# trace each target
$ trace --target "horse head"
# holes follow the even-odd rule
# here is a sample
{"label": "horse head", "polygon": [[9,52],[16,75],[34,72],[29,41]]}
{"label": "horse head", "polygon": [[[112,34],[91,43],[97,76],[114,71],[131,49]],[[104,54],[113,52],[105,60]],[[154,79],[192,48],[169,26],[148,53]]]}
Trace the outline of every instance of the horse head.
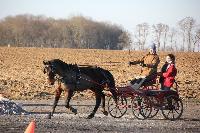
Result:
{"label": "horse head", "polygon": [[56,80],[55,78],[56,72],[55,66],[49,61],[43,61],[44,67],[44,71],[43,69],[44,74],[47,74],[48,83],[51,85],[55,85],[54,84]]}

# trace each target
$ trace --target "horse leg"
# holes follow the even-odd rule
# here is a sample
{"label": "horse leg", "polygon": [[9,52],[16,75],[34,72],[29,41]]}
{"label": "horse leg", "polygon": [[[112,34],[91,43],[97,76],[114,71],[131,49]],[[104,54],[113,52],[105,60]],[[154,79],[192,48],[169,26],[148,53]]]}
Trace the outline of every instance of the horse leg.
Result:
{"label": "horse leg", "polygon": [[50,112],[48,117],[50,120],[52,115],[53,117],[53,113],[55,112],[55,109],[59,100],[60,96],[62,92],[62,88],[59,86],[56,90],[55,94],[55,98],[54,103],[52,108],[52,112]]}
{"label": "horse leg", "polygon": [[101,101],[101,95],[99,91],[97,91],[96,93],[95,91],[96,100],[96,104],[93,111],[92,112],[87,118],[88,119],[89,119],[93,118],[96,112],[100,105]]}
{"label": "horse leg", "polygon": [[66,108],[71,110],[76,116],[77,112],[77,109],[76,109],[69,105],[69,103],[71,99],[71,98],[73,95],[73,93],[74,91],[70,89],[68,89],[68,93],[66,97],[65,106]]}
{"label": "horse leg", "polygon": [[108,113],[105,108],[105,95],[102,91],[101,97],[102,103],[102,110],[103,114],[107,116],[108,114]]}
{"label": "horse leg", "polygon": [[117,103],[117,91],[115,87],[113,87],[109,88],[109,89],[112,94],[112,96],[116,103]]}

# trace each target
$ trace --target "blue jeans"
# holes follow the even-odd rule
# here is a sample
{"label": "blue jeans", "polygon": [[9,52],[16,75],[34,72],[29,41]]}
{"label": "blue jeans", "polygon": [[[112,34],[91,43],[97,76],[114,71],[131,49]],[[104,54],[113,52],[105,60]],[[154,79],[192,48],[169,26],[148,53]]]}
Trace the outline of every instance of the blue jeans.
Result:
{"label": "blue jeans", "polygon": [[160,90],[164,90],[169,91],[171,87],[168,87],[164,86],[160,88],[162,89]]}

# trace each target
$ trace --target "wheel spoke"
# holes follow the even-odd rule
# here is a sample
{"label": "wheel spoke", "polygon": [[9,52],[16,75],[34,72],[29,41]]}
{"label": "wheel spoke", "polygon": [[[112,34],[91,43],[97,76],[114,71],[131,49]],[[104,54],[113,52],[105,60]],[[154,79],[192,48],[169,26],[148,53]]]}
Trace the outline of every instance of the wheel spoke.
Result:
{"label": "wheel spoke", "polygon": [[138,114],[142,114],[140,115],[144,114],[143,110],[140,109]]}
{"label": "wheel spoke", "polygon": [[124,114],[120,111],[122,110],[119,110],[121,114],[122,115]]}
{"label": "wheel spoke", "polygon": [[113,103],[109,105],[111,106],[115,104],[113,104]]}
{"label": "wheel spoke", "polygon": [[180,113],[178,112],[177,112],[176,108],[175,110],[178,115]]}
{"label": "wheel spoke", "polygon": [[116,107],[116,114],[117,116],[118,109]]}
{"label": "wheel spoke", "polygon": [[109,111],[111,112],[116,108],[118,108],[116,106]]}
{"label": "wheel spoke", "polygon": [[174,112],[173,114],[174,111],[172,109],[173,119],[176,118],[174,116]]}
{"label": "wheel spoke", "polygon": [[140,116],[140,112],[136,114],[138,115],[137,116],[139,117]]}
{"label": "wheel spoke", "polygon": [[168,117],[171,111],[170,109],[167,115],[167,117]]}
{"label": "wheel spoke", "polygon": [[146,112],[142,111],[144,112],[144,115],[145,117],[148,111],[144,111]]}

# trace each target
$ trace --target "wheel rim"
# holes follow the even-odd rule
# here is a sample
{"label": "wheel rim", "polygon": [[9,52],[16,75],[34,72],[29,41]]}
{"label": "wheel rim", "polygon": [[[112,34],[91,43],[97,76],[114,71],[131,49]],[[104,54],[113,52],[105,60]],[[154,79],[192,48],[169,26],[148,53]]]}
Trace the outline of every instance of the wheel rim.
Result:
{"label": "wheel rim", "polygon": [[171,101],[171,106],[167,104],[166,104],[168,108],[166,108],[162,109],[162,113],[165,118],[170,120],[174,120],[178,119],[182,116],[183,110],[183,105],[182,100],[174,96],[170,96],[166,98],[165,102],[167,102],[167,99],[170,99]]}
{"label": "wheel rim", "polygon": [[110,115],[115,118],[121,118],[127,111],[127,102],[126,98],[124,98],[120,96],[118,97],[118,101],[117,105],[115,101],[111,96],[108,102],[108,110]]}
{"label": "wheel rim", "polygon": [[[148,118],[152,118],[156,116],[159,110],[159,109],[153,106],[152,109],[151,113]],[[156,102],[157,104],[157,99],[153,97],[151,97],[150,100],[151,100],[151,104],[154,105]]]}
{"label": "wheel rim", "polygon": [[153,107],[151,113],[148,117],[148,118],[152,118],[156,116],[159,110],[159,109]]}
{"label": "wheel rim", "polygon": [[134,116],[138,119],[142,119],[141,120],[148,118],[151,113],[152,109],[152,107],[150,103],[150,101],[147,97],[137,96],[136,97],[135,96],[133,100],[132,98],[132,112]]}

